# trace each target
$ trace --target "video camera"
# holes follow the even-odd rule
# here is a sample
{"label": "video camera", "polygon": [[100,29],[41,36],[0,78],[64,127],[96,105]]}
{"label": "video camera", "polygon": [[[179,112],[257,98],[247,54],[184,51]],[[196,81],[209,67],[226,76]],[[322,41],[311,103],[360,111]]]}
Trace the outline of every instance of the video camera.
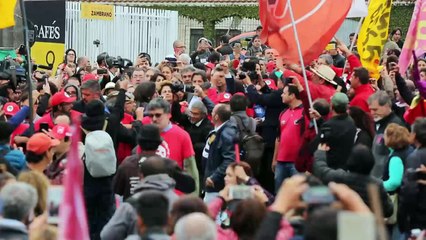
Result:
{"label": "video camera", "polygon": [[5,80],[9,80],[9,83],[12,89],[15,90],[18,84],[25,83],[26,79],[26,73],[25,68],[21,66],[11,58],[7,56],[7,58],[0,62],[0,79]]}
{"label": "video camera", "polygon": [[193,87],[195,86],[189,86],[182,84],[173,84],[171,88],[171,89],[173,93],[182,92],[194,93],[195,88]]}
{"label": "video camera", "polygon": [[119,55],[117,58],[111,57],[109,57],[106,59],[108,66],[112,67],[110,66],[116,67],[120,69],[127,69],[132,66],[133,66],[133,64],[129,59],[121,58]]}
{"label": "video camera", "polygon": [[246,78],[246,76],[250,76],[249,77],[253,82],[257,82],[259,77],[257,73],[256,72],[256,66],[257,62],[256,61],[248,60],[250,61],[243,62],[241,69],[242,71],[238,76],[240,80],[242,80]]}

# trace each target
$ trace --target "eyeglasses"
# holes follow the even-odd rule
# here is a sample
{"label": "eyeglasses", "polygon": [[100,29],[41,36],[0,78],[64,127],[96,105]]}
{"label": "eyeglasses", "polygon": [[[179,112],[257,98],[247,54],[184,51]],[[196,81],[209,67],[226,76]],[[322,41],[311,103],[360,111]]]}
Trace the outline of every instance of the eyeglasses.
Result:
{"label": "eyeglasses", "polygon": [[69,95],[76,95],[76,91],[67,91],[65,92]]}
{"label": "eyeglasses", "polygon": [[153,117],[158,118],[159,118],[164,114],[162,113],[154,113],[156,114],[151,114],[147,115],[151,118],[155,118]]}
{"label": "eyeglasses", "polygon": [[178,48],[186,48],[186,46],[177,46],[179,47],[175,47]]}

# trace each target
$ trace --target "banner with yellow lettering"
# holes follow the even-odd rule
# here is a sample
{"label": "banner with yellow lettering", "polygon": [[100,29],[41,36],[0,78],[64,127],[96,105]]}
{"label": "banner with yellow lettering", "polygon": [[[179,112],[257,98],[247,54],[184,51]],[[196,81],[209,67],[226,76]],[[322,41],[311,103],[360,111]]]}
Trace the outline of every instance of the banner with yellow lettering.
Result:
{"label": "banner with yellow lettering", "polygon": [[31,56],[35,63],[39,65],[52,66],[54,71],[59,64],[63,62],[65,49],[65,1],[61,0],[55,1],[25,1],[25,5],[28,21],[30,26],[33,26],[34,30],[34,44],[31,48]]}
{"label": "banner with yellow lettering", "polygon": [[392,4],[392,0],[375,0],[370,2],[368,9],[368,16],[364,20],[363,24],[360,30],[358,40],[358,51],[360,55],[362,65],[369,70],[371,77],[378,79],[380,75],[379,72],[379,64],[382,51],[385,44],[388,40],[388,31],[390,19],[390,13]]}
{"label": "banner with yellow lettering", "polygon": [[82,2],[81,5],[81,18],[86,19],[110,20],[114,20],[115,13],[114,12],[114,6],[112,5],[97,4],[91,3]]}

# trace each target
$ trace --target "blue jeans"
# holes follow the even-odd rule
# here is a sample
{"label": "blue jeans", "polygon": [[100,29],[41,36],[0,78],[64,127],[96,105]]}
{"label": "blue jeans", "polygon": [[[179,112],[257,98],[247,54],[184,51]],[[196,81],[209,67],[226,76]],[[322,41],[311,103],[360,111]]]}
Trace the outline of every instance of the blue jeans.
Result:
{"label": "blue jeans", "polygon": [[287,178],[288,178],[298,173],[295,167],[294,163],[288,162],[277,162],[277,164],[275,168],[275,179],[274,177],[275,183],[275,194],[277,194],[283,181]]}

